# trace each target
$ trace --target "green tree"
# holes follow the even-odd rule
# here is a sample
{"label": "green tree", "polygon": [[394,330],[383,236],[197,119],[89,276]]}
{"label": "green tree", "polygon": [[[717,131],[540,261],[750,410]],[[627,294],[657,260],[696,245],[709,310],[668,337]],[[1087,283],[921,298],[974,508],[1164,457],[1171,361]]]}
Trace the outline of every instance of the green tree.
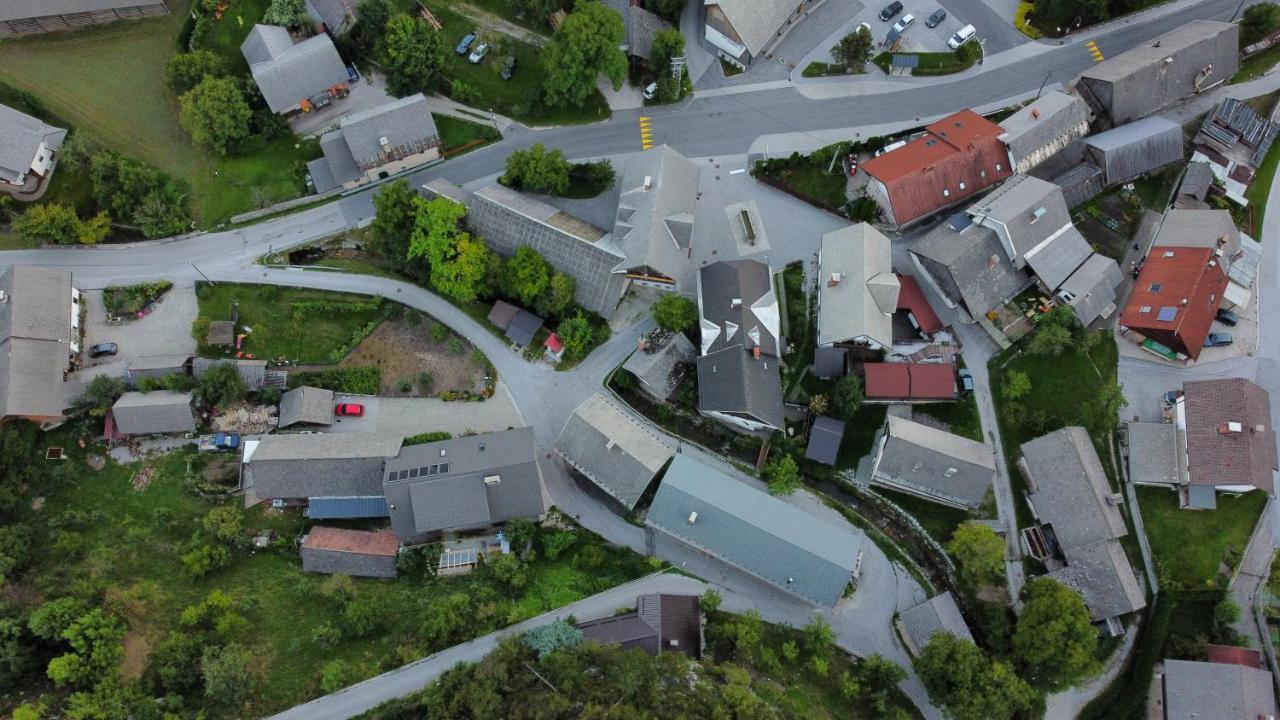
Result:
{"label": "green tree", "polygon": [[402,177],[384,185],[373,196],[375,215],[369,229],[370,244],[373,250],[387,261],[394,270],[407,271],[410,266],[410,238],[413,233],[419,208],[420,197]]}
{"label": "green tree", "polygon": [[684,55],[685,39],[682,33],[677,28],[669,28],[655,33],[652,40],[650,54],[650,63],[657,73],[669,73],[670,59]]}
{"label": "green tree", "polygon": [[459,302],[470,302],[490,292],[490,265],[493,256],[485,244],[464,232],[457,236],[448,251],[442,254],[440,261],[431,263],[432,283],[439,292]]}
{"label": "green tree", "polygon": [[12,223],[12,228],[15,233],[27,239],[48,243],[69,244],[75,243],[79,236],[80,222],[74,209],[57,203],[45,203],[31,206],[28,210],[17,215]]}
{"label": "green tree", "polygon": [[340,659],[333,659],[322,666],[319,685],[323,693],[334,693],[351,684],[353,680],[352,673],[347,664]]}
{"label": "green tree", "polygon": [[[18,504],[29,482],[30,470],[38,456],[43,454],[43,450],[37,447],[37,441],[43,442],[37,426],[28,421],[12,420],[0,425],[0,522]],[[0,554],[12,560],[11,570],[25,563],[30,547],[27,528],[16,523],[8,523],[9,532],[0,535]],[[0,566],[0,575],[6,574],[4,568]]]}
{"label": "green tree", "polygon": [[764,470],[764,475],[767,480],[769,492],[775,495],[790,495],[802,486],[802,481],[797,463],[790,454],[779,454],[770,461]]}
{"label": "green tree", "polygon": [[72,652],[53,658],[49,663],[47,674],[58,686],[68,685],[91,686],[111,678],[118,672],[120,662],[123,658],[123,638],[126,630],[117,619],[97,607],[75,619],[62,633],[61,637],[70,645]]}
{"label": "green tree", "polygon": [[576,648],[583,642],[583,632],[562,618],[536,628],[524,634],[524,641],[537,653],[540,658],[544,658],[557,650],[565,648]]}
{"label": "green tree", "polygon": [[1052,323],[1037,327],[1028,344],[1028,349],[1032,354],[1045,355],[1058,355],[1071,346],[1073,339],[1071,331],[1060,325]]}
{"label": "green tree", "polygon": [[563,314],[572,304],[576,287],[576,282],[572,276],[559,272],[554,272],[545,291],[539,295],[535,303],[535,308],[539,314],[545,317],[557,317]]}
{"label": "green tree", "polygon": [[1270,2],[1262,2],[1251,6],[1244,10],[1240,24],[1240,35],[1239,40],[1241,48],[1259,41],[1263,39],[1280,28],[1280,5]]}
{"label": "green tree", "polygon": [[490,564],[495,576],[502,582],[513,590],[518,590],[528,584],[529,578],[529,570],[527,565],[521,561],[513,554],[501,555]]}
{"label": "green tree", "polygon": [[502,264],[502,288],[507,294],[526,306],[530,305],[549,288],[552,270],[550,265],[536,250],[528,246],[520,246],[512,256]]}
{"label": "green tree", "polygon": [[270,4],[264,13],[262,20],[264,24],[284,26],[293,29],[310,29],[313,23],[307,11],[303,0],[271,0]]}
{"label": "green tree", "polygon": [[831,406],[838,417],[847,421],[853,419],[861,405],[864,398],[862,379],[858,375],[849,374],[838,380],[831,391]]}
{"label": "green tree", "polygon": [[950,717],[960,720],[1007,720],[1031,709],[1036,694],[1025,681],[1019,679],[1007,663],[992,660],[970,640],[958,638],[945,632],[937,632],[914,662],[914,668],[929,692],[930,699],[937,704],[945,706]]}
{"label": "green tree", "polygon": [[858,670],[858,679],[864,696],[873,709],[882,716],[888,713],[897,685],[906,678],[907,673],[901,666],[876,653],[865,658],[860,664]]}
{"label": "green tree", "polygon": [[574,315],[563,319],[558,326],[556,332],[564,344],[567,355],[571,357],[580,357],[586,354],[594,340],[594,330],[585,314],[580,310]]}
{"label": "green tree", "polygon": [[201,689],[200,663],[205,643],[203,634],[172,631],[166,638],[153,648],[147,657],[148,671],[162,691],[178,695],[188,695]]}
{"label": "green tree", "polygon": [[1017,400],[1027,395],[1030,391],[1032,387],[1029,375],[1025,372],[1017,370],[1011,370],[1006,375],[1002,384],[1001,391],[1002,396],[1009,400]]}
{"label": "green tree", "polygon": [[423,20],[404,14],[398,14],[389,19],[383,39],[383,66],[386,76],[387,91],[396,97],[402,97],[419,92],[430,92],[440,77],[445,63],[446,57],[440,34]]}
{"label": "green tree", "polygon": [[577,539],[577,534],[569,531],[560,531],[552,533],[544,534],[541,539],[543,549],[543,553],[548,560],[555,561],[561,554],[575,543]]}
{"label": "green tree", "polygon": [[79,244],[86,245],[93,245],[103,241],[111,233],[111,219],[107,212],[102,212],[78,223],[76,231],[76,239]]}
{"label": "green tree", "polygon": [[620,47],[625,36],[622,19],[618,12],[598,2],[581,0],[556,31],[551,41],[542,52],[542,67],[544,100],[551,107],[581,107],[596,90],[596,77],[602,73],[610,79],[615,90],[620,88],[627,71],[627,59]]}
{"label": "green tree", "polygon": [[960,566],[960,574],[967,582],[977,585],[997,582],[1003,575],[1005,570],[1005,543],[989,525],[973,522],[963,522],[956,528],[947,547],[948,552],[955,557]]}
{"label": "green tree", "polygon": [[698,312],[697,305],[687,298],[673,293],[666,293],[651,306],[651,313],[659,327],[676,332],[683,333],[694,327],[698,321]]}
{"label": "green tree", "polygon": [[571,166],[560,149],[547,150],[541,143],[535,143],[527,149],[514,151],[507,156],[503,175],[499,179],[502,184],[531,192],[559,195],[565,193],[569,187]]}
{"label": "green tree", "polygon": [[222,543],[234,546],[239,544],[243,541],[245,533],[242,512],[237,508],[230,505],[225,505],[210,510],[201,521],[202,528],[210,536]]}
{"label": "green tree", "polygon": [[68,596],[46,602],[32,612],[27,621],[27,625],[32,634],[47,641],[56,641],[62,638],[63,633],[80,617],[88,612],[88,606],[80,599]]}
{"label": "green tree", "polygon": [[224,408],[244,398],[246,391],[244,380],[236,366],[230,363],[225,363],[212,366],[197,380],[195,393],[201,403],[209,407]]}
{"label": "green tree", "polygon": [[848,67],[861,67],[870,57],[873,46],[873,39],[869,30],[864,27],[860,27],[854,31],[844,36],[830,51],[831,56],[836,63]]}
{"label": "green tree", "polygon": [[185,570],[189,576],[196,579],[204,577],[215,570],[225,567],[230,561],[230,551],[224,546],[216,546],[201,542],[197,542],[190,545],[180,558]]}
{"label": "green tree", "polygon": [[[443,197],[436,197],[429,200],[419,199],[414,202],[414,214],[412,228],[407,247],[407,258],[412,259],[425,257],[432,269],[449,261],[455,252],[458,239],[463,234],[462,223],[466,213],[465,206]],[[389,215],[389,222],[393,217]]]}
{"label": "green tree", "polygon": [[215,702],[227,705],[234,705],[252,696],[257,690],[259,679],[253,668],[260,665],[260,660],[248,648],[236,643],[231,643],[224,646],[207,647],[203,652],[199,670],[204,681],[204,696]]}
{"label": "green tree", "polygon": [[813,415],[822,415],[827,412],[829,405],[829,401],[827,396],[823,394],[815,394],[810,396],[808,403],[809,412]]}
{"label": "green tree", "polygon": [[1013,656],[1023,677],[1032,685],[1047,692],[1054,692],[1067,688],[1096,671],[1098,664],[1095,654],[1098,635],[1082,598],[1078,593],[1054,579],[1042,576],[1031,580],[1023,587],[1023,611],[1019,616],[1013,638]]}
{"label": "green tree", "polygon": [[206,76],[198,85],[180,97],[180,122],[196,143],[210,147],[219,154],[226,154],[230,148],[250,136],[250,123],[253,113],[239,85],[231,78]]}
{"label": "green tree", "polygon": [[810,621],[803,628],[806,646],[809,652],[813,654],[821,654],[832,648],[836,640],[835,630],[823,615],[814,615]]}
{"label": "green tree", "polygon": [[166,78],[169,85],[176,94],[181,95],[194,88],[207,76],[222,76],[226,74],[226,68],[220,56],[209,50],[200,49],[185,53],[180,53],[172,57],[166,65]]}
{"label": "green tree", "polygon": [[31,666],[33,649],[22,625],[18,620],[10,618],[0,618],[0,682],[8,686],[24,674]]}
{"label": "green tree", "polygon": [[686,4],[686,0],[647,0],[644,4],[645,8],[651,12],[660,16],[675,25],[679,25],[680,18]]}
{"label": "green tree", "polygon": [[345,51],[341,54],[349,60],[364,60],[374,56],[385,31],[387,23],[391,16],[391,9],[387,0],[361,0],[355,10],[356,22],[345,35]]}
{"label": "green tree", "polygon": [[720,593],[711,587],[704,591],[700,599],[700,607],[703,612],[709,614],[714,613],[719,609],[722,599]]}
{"label": "green tree", "polygon": [[92,378],[76,403],[77,407],[86,408],[91,416],[102,418],[126,390],[126,385],[122,378],[104,375],[99,375]]}
{"label": "green tree", "polygon": [[1127,403],[1123,393],[1123,386],[1113,379],[1108,379],[1102,386],[1097,389],[1094,395],[1089,401],[1088,410],[1095,427],[1102,428],[1109,430],[1114,428],[1119,420],[1119,412]]}

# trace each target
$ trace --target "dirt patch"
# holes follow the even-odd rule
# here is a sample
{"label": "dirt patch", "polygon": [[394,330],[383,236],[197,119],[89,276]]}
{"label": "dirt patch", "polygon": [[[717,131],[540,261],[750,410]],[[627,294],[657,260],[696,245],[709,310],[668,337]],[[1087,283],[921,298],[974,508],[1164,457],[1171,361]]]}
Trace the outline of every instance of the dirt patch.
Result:
{"label": "dirt patch", "polygon": [[[441,331],[432,332],[437,322],[412,310],[406,310],[401,318],[384,322],[341,362],[340,366],[374,365],[381,369],[380,394],[392,396],[434,396],[446,391],[460,391],[483,392],[488,362],[478,356],[472,345],[451,332],[438,341],[432,337],[441,337]],[[403,389],[406,382],[409,388],[407,393]]]}
{"label": "dirt patch", "polygon": [[140,678],[146,669],[148,656],[151,649],[151,644],[144,634],[137,631],[129,631],[123,639],[124,658],[121,669],[123,677],[128,680],[135,680]]}
{"label": "dirt patch", "polygon": [[1002,586],[983,585],[976,594],[979,599],[986,602],[1003,603],[1009,604],[1010,600],[1007,587]]}
{"label": "dirt patch", "polygon": [[214,460],[207,463],[205,467],[201,470],[201,476],[206,482],[214,484],[232,484],[236,479],[238,469],[236,460],[225,460]]}

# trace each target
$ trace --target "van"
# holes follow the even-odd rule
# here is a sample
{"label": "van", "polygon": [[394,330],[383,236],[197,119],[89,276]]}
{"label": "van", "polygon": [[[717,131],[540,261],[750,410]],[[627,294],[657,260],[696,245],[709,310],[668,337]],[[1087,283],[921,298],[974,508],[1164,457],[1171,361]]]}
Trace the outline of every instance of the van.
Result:
{"label": "van", "polygon": [[969,24],[957,31],[948,41],[948,45],[951,49],[956,50],[974,37],[977,32],[973,25]]}
{"label": "van", "polygon": [[907,140],[900,140],[882,148],[874,152],[873,157],[879,157],[886,153],[891,152],[904,146],[907,144]]}

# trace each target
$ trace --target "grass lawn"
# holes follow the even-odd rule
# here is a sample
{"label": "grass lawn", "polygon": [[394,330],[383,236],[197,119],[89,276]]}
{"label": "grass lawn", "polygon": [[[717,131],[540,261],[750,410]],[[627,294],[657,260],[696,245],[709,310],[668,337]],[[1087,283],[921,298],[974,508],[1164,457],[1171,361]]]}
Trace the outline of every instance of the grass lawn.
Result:
{"label": "grass lawn", "polygon": [[902,55],[915,56],[919,58],[918,66],[911,73],[916,76],[938,76],[958,73],[968,69],[975,64],[981,55],[981,50],[977,41],[966,44],[954,52],[919,52],[897,53],[883,52],[872,58],[872,62],[878,66],[886,73],[890,73],[890,63],[893,55]]}
{"label": "grass lawn", "polygon": [[816,77],[831,76],[851,74],[861,74],[865,73],[865,69],[861,66],[851,69],[847,65],[835,63],[828,63],[815,61],[808,64],[802,72],[802,77]]}
{"label": "grass lawn", "polygon": [[768,169],[765,173],[792,193],[804,198],[810,199],[823,206],[838,209],[848,201],[846,178],[838,172],[834,174],[828,173],[825,168],[815,167],[806,161],[794,167],[780,167],[776,170]]}
{"label": "grass lawn", "polygon": [[884,425],[887,405],[863,404],[846,424],[845,431],[838,454],[836,468],[841,469],[855,469],[859,460],[871,452],[876,433]]}
{"label": "grass lawn", "polygon": [[1239,70],[1230,80],[1231,83],[1241,83],[1256,79],[1264,75],[1280,61],[1280,46],[1275,46],[1255,55],[1241,60]]}
{"label": "grass lawn", "polygon": [[952,433],[980,442],[985,440],[975,398],[970,394],[955,402],[947,403],[932,403],[914,406],[913,411],[926,415],[949,425]]}
{"label": "grass lawn", "polygon": [[1219,567],[1228,548],[1241,555],[1266,502],[1265,493],[1253,492],[1234,497],[1218,494],[1217,509],[1209,512],[1179,509],[1176,494],[1162,488],[1137,487],[1138,500],[1161,584],[1176,589],[1203,589],[1212,585],[1218,576]]}
{"label": "grass lawn", "polygon": [[199,48],[209,50],[221,56],[234,73],[248,73],[249,68],[240,49],[241,45],[254,25],[260,21],[270,4],[270,0],[234,0],[223,16],[222,20],[210,20]]}
{"label": "grass lawn", "polygon": [[[1251,236],[1260,241],[1264,241],[1262,230],[1266,206],[1271,186],[1275,179],[1277,168],[1280,164],[1280,143],[1275,143],[1268,152],[1266,157],[1245,194],[1253,213],[1255,231]],[[1280,50],[1279,46],[1267,52]]]}
{"label": "grass lawn", "polygon": [[934,540],[945,546],[959,524],[971,519],[968,512],[921,499],[914,496],[878,487],[874,491],[892,501],[915,518]]}
{"label": "grass lawn", "polygon": [[439,131],[444,154],[449,154],[479,147],[502,138],[501,133],[490,125],[473,122],[433,112],[432,117]]}

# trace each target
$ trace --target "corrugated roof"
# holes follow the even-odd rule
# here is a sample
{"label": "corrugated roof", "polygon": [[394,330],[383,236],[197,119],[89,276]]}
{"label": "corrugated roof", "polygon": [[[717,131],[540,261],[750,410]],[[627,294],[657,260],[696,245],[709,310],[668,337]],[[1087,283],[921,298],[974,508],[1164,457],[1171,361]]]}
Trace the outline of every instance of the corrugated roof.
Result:
{"label": "corrugated roof", "polygon": [[[1270,494],[1273,490],[1274,474],[1280,466],[1277,462],[1276,433],[1271,421],[1272,417],[1269,396],[1265,389],[1245,378],[1225,378],[1219,379],[1190,381],[1183,383],[1187,450],[1191,484],[1200,485],[1252,485]],[[1241,429],[1238,433],[1230,430],[1229,423],[1239,423]]]}
{"label": "corrugated roof", "polygon": [[293,45],[286,29],[277,26],[255,25],[242,45],[241,50],[250,66],[251,73],[269,107],[276,113],[284,112],[303,100],[328,91],[331,87],[349,82],[345,66],[328,34],[321,33]]}
{"label": "corrugated roof", "polygon": [[555,450],[564,460],[629,509],[633,508],[658,472],[674,454],[674,448],[646,425],[612,403],[599,393],[594,393],[573,411],[555,444]]}
{"label": "corrugated roof", "polygon": [[0,179],[12,182],[30,170],[42,143],[50,150],[57,150],[65,138],[67,130],[50,126],[39,119],[6,106],[0,104]]}
{"label": "corrugated roof", "polygon": [[52,16],[94,12],[103,10],[164,5],[163,0],[5,0],[0,6],[0,21],[9,21]]}
{"label": "corrugated roof", "polygon": [[1264,656],[1260,651],[1244,647],[1207,644],[1205,649],[1208,663],[1234,664],[1253,669],[1262,669],[1264,665]]}
{"label": "corrugated roof", "polygon": [[816,417],[811,427],[805,454],[805,458],[829,465],[835,465],[845,430],[845,422],[836,418],[823,415]]}
{"label": "corrugated roof", "polygon": [[582,631],[584,640],[590,640],[606,645],[618,645],[624,650],[639,649],[651,655],[656,654],[659,648],[658,630],[643,620],[637,613],[627,613],[579,623],[575,626]]}
{"label": "corrugated roof", "polygon": [[897,276],[893,274],[890,240],[868,223],[859,223],[823,235],[819,259],[818,345],[827,345],[866,337],[884,347],[893,346],[892,317],[897,308],[900,286]]}
{"label": "corrugated roof", "polygon": [[196,357],[192,362],[192,374],[197,379],[202,377],[212,368],[222,365],[230,365],[236,368],[242,379],[247,390],[252,391],[260,390],[264,387],[267,360],[258,360],[231,358],[212,359]]}
{"label": "corrugated roof", "polygon": [[1085,138],[1084,142],[1094,159],[1101,165],[1107,186],[1129,181],[1139,176],[1183,159],[1184,155],[1182,130],[1180,125],[1162,117],[1149,117]]}
{"label": "corrugated roof", "polygon": [[1278,713],[1271,672],[1230,664],[1165,659],[1164,664],[1164,708],[1166,720],[1204,720],[1212,718],[1226,720],[1253,720],[1276,717]]}
{"label": "corrugated roof", "polygon": [[120,397],[112,407],[111,411],[117,431],[125,435],[137,435],[190,432],[195,430],[195,423],[191,408],[192,393],[179,393],[163,390],[146,393],[128,391]]}
{"label": "corrugated roof", "polygon": [[[1165,248],[1154,246],[1150,251],[1136,281],[1120,320],[1121,325],[1145,334],[1157,334],[1161,343],[1177,345],[1174,349],[1193,359],[1198,359],[1227,285],[1227,277],[1220,264],[1208,265],[1214,258],[1212,249],[1183,247]],[[1161,312],[1167,310],[1165,319],[1161,319]]]}
{"label": "corrugated roof", "polygon": [[928,497],[948,505],[978,509],[994,480],[995,468],[992,449],[985,444],[903,418],[889,416],[885,441],[872,472],[872,481]]}

